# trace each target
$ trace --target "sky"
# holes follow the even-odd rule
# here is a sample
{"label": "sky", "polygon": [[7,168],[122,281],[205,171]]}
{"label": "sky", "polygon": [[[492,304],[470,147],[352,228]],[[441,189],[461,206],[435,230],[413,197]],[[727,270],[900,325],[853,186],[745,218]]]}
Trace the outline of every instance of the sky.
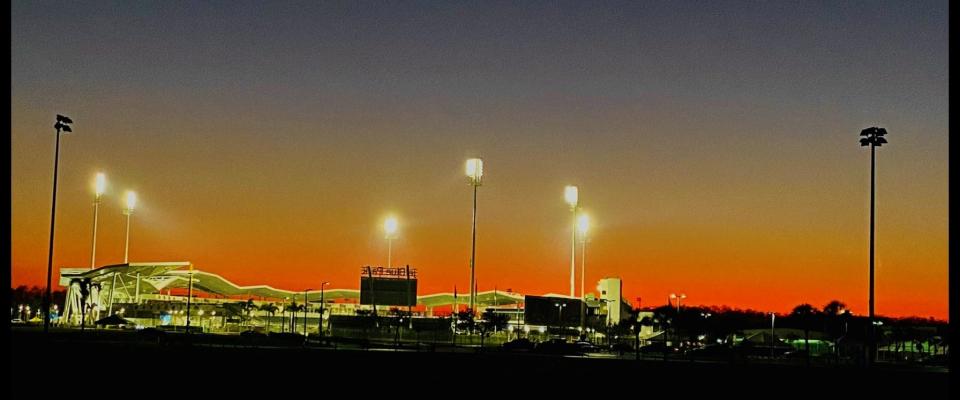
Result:
{"label": "sky", "polygon": [[839,298],[855,313],[866,313],[868,294],[870,151],[857,143],[860,130],[874,125],[887,128],[889,144],[877,149],[876,307],[879,315],[947,318],[948,1],[940,1],[420,2],[200,2],[16,1],[11,4],[12,283],[44,286],[48,250],[56,113],[72,117],[74,133],[62,136],[53,268],[90,267],[94,174],[103,171],[109,180],[98,217],[97,266],[123,262],[124,237],[123,192],[134,189],[139,196],[130,231],[130,261],[185,261],[234,281],[300,291],[330,280],[332,288],[358,288],[360,267],[386,264],[387,250],[381,223],[391,213],[401,222],[391,259],[419,270],[421,295],[469,287],[472,191],[463,173],[466,158],[483,157],[484,181],[478,192],[476,275],[480,291],[499,289],[529,294],[568,293],[572,215],[563,198],[564,185],[579,185],[582,209],[592,220],[585,256],[587,292],[603,277],[623,278],[625,299],[644,307],[666,304],[669,293],[686,293],[686,305],[712,305],[786,312],[802,302],[820,306]]}

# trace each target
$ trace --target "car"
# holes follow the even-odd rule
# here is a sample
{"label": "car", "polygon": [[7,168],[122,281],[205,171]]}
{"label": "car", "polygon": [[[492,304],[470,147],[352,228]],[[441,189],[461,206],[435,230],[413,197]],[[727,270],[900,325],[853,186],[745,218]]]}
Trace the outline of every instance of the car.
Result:
{"label": "car", "polygon": [[247,330],[240,333],[240,336],[244,338],[266,338],[267,336],[266,334],[253,330]]}
{"label": "car", "polygon": [[622,343],[616,343],[609,346],[609,351],[615,353],[626,353],[634,351],[634,347],[628,344]]}
{"label": "car", "polygon": [[677,351],[677,349],[671,346],[666,346],[661,342],[657,342],[644,346],[640,347],[638,351],[641,353],[662,353],[666,352],[668,353],[672,353]]}
{"label": "car", "polygon": [[704,358],[708,359],[727,358],[734,356],[734,349],[726,345],[716,344],[712,344],[704,347],[692,349],[687,351],[686,354],[694,358]]}
{"label": "car", "polygon": [[582,354],[581,347],[575,343],[569,343],[563,339],[551,339],[551,340],[539,343],[535,349],[536,353],[562,355],[578,355]]}
{"label": "car", "polygon": [[587,341],[578,341],[572,344],[579,354],[591,353],[595,353],[600,352],[600,348],[596,346],[592,343]]}
{"label": "car", "polygon": [[503,344],[503,349],[510,351],[530,351],[534,350],[535,346],[529,339],[524,338],[520,338]]}

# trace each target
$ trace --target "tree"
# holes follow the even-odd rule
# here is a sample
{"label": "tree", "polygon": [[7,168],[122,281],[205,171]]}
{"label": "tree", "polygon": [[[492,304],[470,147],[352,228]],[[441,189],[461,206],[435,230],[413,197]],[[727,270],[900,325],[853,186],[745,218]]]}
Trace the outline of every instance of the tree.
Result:
{"label": "tree", "polygon": [[845,335],[846,332],[841,328],[844,322],[849,319],[849,310],[846,310],[846,305],[842,302],[838,300],[832,300],[822,308],[822,312],[825,318],[824,322],[826,326],[826,330],[833,340],[835,349],[835,356],[839,357],[839,344],[841,337]]}
{"label": "tree", "polygon": [[291,318],[289,322],[290,326],[290,333],[296,333],[296,328],[295,324],[296,318],[296,313],[300,311],[305,309],[305,305],[299,305],[296,301],[292,301],[290,305],[285,308],[291,312]]}
{"label": "tree", "polygon": [[485,337],[493,332],[504,329],[508,326],[509,316],[497,313],[492,310],[486,310],[481,317],[482,319],[479,325],[481,336],[481,349],[483,346]]}
{"label": "tree", "polygon": [[818,313],[818,310],[810,304],[805,303],[797,306],[792,310],[791,315],[796,318],[802,323],[804,331],[804,337],[806,358],[808,365],[810,360],[809,337],[809,326],[813,317]]}
{"label": "tree", "polygon": [[823,314],[830,316],[839,316],[846,308],[846,304],[837,300],[833,300],[827,304],[823,308]]}
{"label": "tree", "polygon": [[[258,310],[268,313],[272,318],[278,310],[278,306],[272,303],[265,303],[260,306]],[[269,332],[270,324],[270,318],[267,319],[266,331]]]}
{"label": "tree", "polygon": [[245,302],[240,304],[240,306],[243,311],[243,315],[241,316],[243,323],[253,318],[251,312],[256,308],[252,297]]}
{"label": "tree", "polygon": [[473,310],[468,308],[464,311],[458,312],[456,314],[456,327],[458,331],[466,330],[472,332],[473,332],[475,326],[474,315]]}

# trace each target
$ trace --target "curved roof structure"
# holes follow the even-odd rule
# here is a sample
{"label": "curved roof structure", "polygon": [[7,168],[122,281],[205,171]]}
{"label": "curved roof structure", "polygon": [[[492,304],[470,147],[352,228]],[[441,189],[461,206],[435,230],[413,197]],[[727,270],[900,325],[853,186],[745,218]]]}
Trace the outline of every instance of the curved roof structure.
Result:
{"label": "curved roof structure", "polygon": [[[88,279],[105,287],[111,286],[117,276],[115,291],[128,296],[136,291],[136,285],[138,274],[141,282],[139,293],[144,294],[159,293],[164,290],[188,288],[191,275],[193,275],[193,289],[222,296],[247,296],[279,299],[286,298],[301,299],[305,292],[280,289],[265,285],[240,286],[217,274],[194,269],[190,269],[191,262],[142,262],[135,263],[107,265],[93,269],[83,268],[60,268],[60,286],[68,286],[73,279]],[[494,291],[478,292],[476,301],[480,307],[513,305],[523,301],[523,296],[514,292]],[[429,307],[452,305],[455,300],[460,304],[466,304],[469,300],[468,294],[439,293],[419,296],[418,303]],[[314,290],[306,292],[308,302],[319,302],[322,295],[325,300],[348,299],[359,299],[361,293],[356,289],[325,289],[322,294],[320,290]]]}

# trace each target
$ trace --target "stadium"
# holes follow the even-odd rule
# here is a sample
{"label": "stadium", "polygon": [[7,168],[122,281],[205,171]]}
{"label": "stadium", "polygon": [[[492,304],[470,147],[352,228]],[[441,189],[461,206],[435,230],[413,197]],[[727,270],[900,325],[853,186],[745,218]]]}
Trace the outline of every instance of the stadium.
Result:
{"label": "stadium", "polygon": [[[59,282],[67,291],[63,312],[55,321],[59,326],[82,327],[153,328],[171,330],[187,329],[226,334],[248,331],[271,332],[294,332],[308,335],[335,332],[340,327],[355,326],[358,319],[372,315],[388,319],[409,317],[409,326],[436,325],[456,312],[464,313],[469,308],[469,293],[439,293],[418,295],[416,271],[408,266],[399,268],[365,267],[361,269],[359,289],[337,288],[302,291],[283,290],[266,285],[240,286],[217,274],[197,269],[188,261],[178,262],[143,262],[108,265],[95,268],[61,268]],[[555,294],[537,296],[497,290],[478,292],[475,301],[477,318],[485,311],[508,315],[509,328],[542,333],[555,328],[575,330],[583,326],[614,325],[630,317],[632,310],[623,298],[620,278],[605,278],[599,282],[600,298],[588,293],[583,303],[583,321],[578,310],[582,305],[579,298]]]}

